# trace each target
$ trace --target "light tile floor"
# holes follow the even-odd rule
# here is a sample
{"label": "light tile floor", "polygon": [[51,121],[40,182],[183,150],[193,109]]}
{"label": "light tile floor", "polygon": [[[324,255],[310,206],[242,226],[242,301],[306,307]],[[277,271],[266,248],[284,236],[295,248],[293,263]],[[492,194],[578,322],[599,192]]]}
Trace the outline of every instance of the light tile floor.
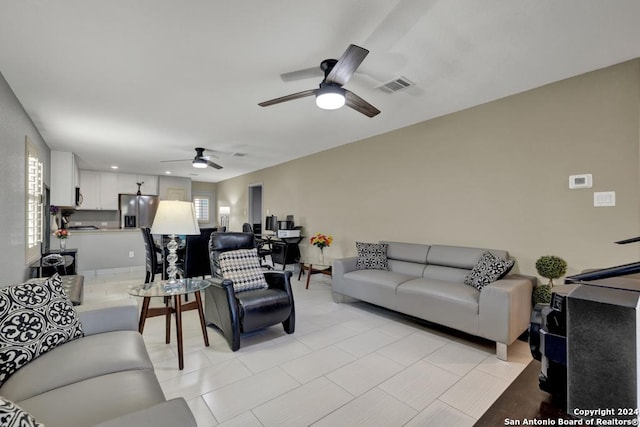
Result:
{"label": "light tile floor", "polygon": [[[527,343],[518,341],[509,347],[509,362],[496,360],[494,344],[431,325],[361,302],[336,304],[332,301],[330,277],[315,274],[307,291],[294,274],[293,282],[296,310],[296,332],[287,336],[280,325],[243,336],[240,350],[233,353],[217,329],[208,328],[210,347],[205,347],[195,310],[184,313],[185,369],[178,370],[174,327],[171,345],[164,342],[164,318],[148,318],[143,335],[161,385],[167,398],[181,396],[186,399],[200,426],[404,426],[472,426],[531,360]],[[143,280],[144,272],[85,276],[85,304],[110,299],[128,298],[127,288]]]}

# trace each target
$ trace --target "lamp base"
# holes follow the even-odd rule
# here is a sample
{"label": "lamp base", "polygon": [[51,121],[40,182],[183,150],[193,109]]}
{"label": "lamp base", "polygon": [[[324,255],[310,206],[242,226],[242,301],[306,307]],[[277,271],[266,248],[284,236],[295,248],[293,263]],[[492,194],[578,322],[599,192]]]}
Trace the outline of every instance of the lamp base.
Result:
{"label": "lamp base", "polygon": [[163,284],[163,288],[167,291],[179,289],[181,289],[183,285],[180,280],[176,279],[172,279],[165,281]]}

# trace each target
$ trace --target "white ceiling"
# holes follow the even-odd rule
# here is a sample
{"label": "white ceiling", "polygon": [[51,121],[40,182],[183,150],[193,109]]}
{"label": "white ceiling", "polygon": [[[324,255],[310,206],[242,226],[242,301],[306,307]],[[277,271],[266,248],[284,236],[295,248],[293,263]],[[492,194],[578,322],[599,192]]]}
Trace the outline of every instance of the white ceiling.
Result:
{"label": "white ceiling", "polygon": [[[76,152],[82,169],[108,170],[115,163],[121,171],[163,175],[167,171],[199,181],[218,181],[399,128],[640,56],[640,0],[326,0],[319,2],[288,0],[108,0],[0,0],[0,70],[51,149]],[[285,83],[279,74],[316,66],[325,58],[338,58],[351,42],[371,51],[346,87],[383,111],[372,119],[347,108],[334,111],[319,110],[311,97],[263,108],[257,102],[317,87],[321,76]],[[229,153],[247,153],[243,158],[222,154],[212,160],[225,166],[222,170],[192,168],[190,161],[161,164],[160,160],[193,158],[196,145]],[[403,75],[417,86],[389,95],[374,88],[379,84]]]}

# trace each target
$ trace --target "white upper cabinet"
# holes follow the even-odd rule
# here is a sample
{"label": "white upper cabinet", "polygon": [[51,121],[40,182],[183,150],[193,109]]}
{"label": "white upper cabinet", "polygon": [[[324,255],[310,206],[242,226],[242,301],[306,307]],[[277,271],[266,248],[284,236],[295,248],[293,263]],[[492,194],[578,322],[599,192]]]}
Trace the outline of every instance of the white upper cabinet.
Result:
{"label": "white upper cabinet", "polygon": [[80,179],[81,185],[80,189],[82,196],[82,202],[78,209],[85,210],[100,210],[101,208],[100,202],[101,198],[100,185],[100,172],[95,171],[81,170],[80,173]]}
{"label": "white upper cabinet", "polygon": [[142,194],[147,195],[158,195],[158,176],[127,174],[82,170],[80,171],[81,191],[84,200],[82,204],[78,209],[89,210],[119,210],[119,194],[136,194],[138,190],[138,183],[142,183],[140,189]]}
{"label": "white upper cabinet", "polygon": [[117,174],[104,172],[100,172],[100,208],[103,210],[119,210],[118,201],[118,179]]}
{"label": "white upper cabinet", "polygon": [[143,195],[158,195],[158,177],[156,176],[143,175],[125,174],[117,174],[117,180],[118,194],[136,194],[138,190],[138,186],[137,183],[141,183],[140,190]]}
{"label": "white upper cabinet", "polygon": [[51,166],[50,189],[50,202],[52,205],[68,207],[75,207],[75,188],[79,186],[78,177],[78,171],[74,153],[69,152],[51,151]]}

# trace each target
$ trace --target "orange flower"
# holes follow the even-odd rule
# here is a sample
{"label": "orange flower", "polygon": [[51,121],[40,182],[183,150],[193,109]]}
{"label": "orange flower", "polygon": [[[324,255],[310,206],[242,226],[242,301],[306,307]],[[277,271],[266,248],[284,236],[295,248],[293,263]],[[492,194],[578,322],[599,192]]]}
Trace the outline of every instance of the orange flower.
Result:
{"label": "orange flower", "polygon": [[310,243],[315,246],[319,247],[321,250],[325,247],[329,247],[333,241],[333,237],[332,236],[319,233],[316,233],[315,235],[310,238]]}

